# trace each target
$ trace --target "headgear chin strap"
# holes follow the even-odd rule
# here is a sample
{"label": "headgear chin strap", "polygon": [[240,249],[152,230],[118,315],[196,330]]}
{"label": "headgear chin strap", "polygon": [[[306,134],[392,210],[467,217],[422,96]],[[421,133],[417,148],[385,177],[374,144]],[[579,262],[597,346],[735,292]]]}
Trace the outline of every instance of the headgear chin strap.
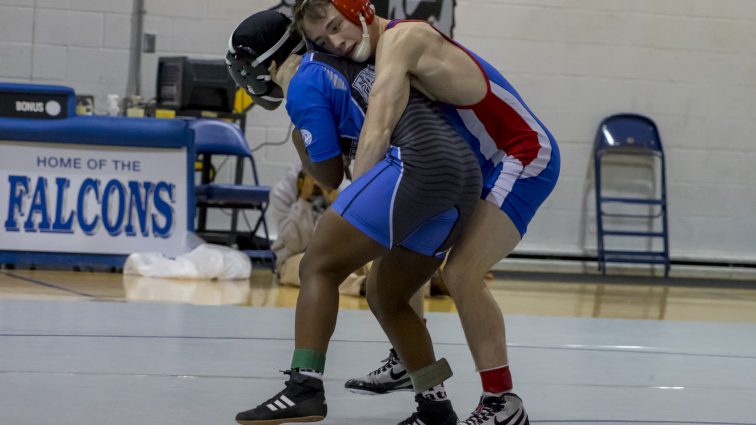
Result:
{"label": "headgear chin strap", "polygon": [[348,20],[354,24],[361,27],[363,32],[361,41],[356,47],[350,56],[351,59],[357,62],[366,62],[370,57],[372,52],[368,27],[373,21],[375,17],[375,9],[369,0],[331,0],[335,8]]}
{"label": "headgear chin strap", "polygon": [[350,55],[352,60],[359,63],[366,62],[370,58],[372,50],[371,47],[370,37],[367,25],[366,20],[361,14],[359,18],[362,28],[363,32],[361,41]]}

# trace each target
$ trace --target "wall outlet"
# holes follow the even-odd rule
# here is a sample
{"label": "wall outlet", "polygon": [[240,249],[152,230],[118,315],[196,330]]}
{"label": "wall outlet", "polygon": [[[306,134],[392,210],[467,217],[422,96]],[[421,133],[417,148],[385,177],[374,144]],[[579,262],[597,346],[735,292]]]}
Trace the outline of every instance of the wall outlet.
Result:
{"label": "wall outlet", "polygon": [[156,49],[156,34],[152,33],[143,33],[142,44],[142,53],[155,53]]}

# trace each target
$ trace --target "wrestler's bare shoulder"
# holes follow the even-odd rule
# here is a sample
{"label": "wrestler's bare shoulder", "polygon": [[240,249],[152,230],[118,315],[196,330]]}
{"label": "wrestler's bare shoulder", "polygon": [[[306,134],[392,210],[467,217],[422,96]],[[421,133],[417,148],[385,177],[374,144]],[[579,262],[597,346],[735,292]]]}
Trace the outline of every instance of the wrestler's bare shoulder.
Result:
{"label": "wrestler's bare shoulder", "polygon": [[383,50],[390,50],[393,55],[408,54],[414,54],[431,49],[438,48],[443,44],[445,38],[426,22],[402,22],[383,33],[379,42],[380,46]]}
{"label": "wrestler's bare shoulder", "polygon": [[[432,99],[454,104],[467,105],[476,103],[483,98],[487,89],[486,81],[477,64],[463,49],[447,38],[426,22],[402,22],[384,33],[381,39],[384,63],[390,63],[396,61],[404,63],[411,74],[412,86],[419,90]],[[449,81],[456,81],[450,88]]]}
{"label": "wrestler's bare shoulder", "polygon": [[427,22],[415,21],[405,21],[396,25],[389,30],[385,31],[381,38],[380,44],[389,45],[393,48],[397,48],[404,49],[419,46],[427,46],[432,43],[444,42],[444,37]]}

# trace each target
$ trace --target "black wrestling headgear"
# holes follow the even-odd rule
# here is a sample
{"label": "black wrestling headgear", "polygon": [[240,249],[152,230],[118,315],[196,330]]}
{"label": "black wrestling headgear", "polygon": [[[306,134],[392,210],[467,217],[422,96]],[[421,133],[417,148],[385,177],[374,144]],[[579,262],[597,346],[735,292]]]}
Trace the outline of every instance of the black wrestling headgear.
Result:
{"label": "black wrestling headgear", "polygon": [[302,54],[306,51],[304,41],[301,37],[293,28],[291,18],[279,12],[271,10],[267,10],[254,14],[243,21],[231,35],[226,60],[230,74],[236,83],[247,91],[256,103],[268,110],[276,109],[283,100],[283,90],[272,81],[268,69],[274,60],[279,67],[291,54]]}

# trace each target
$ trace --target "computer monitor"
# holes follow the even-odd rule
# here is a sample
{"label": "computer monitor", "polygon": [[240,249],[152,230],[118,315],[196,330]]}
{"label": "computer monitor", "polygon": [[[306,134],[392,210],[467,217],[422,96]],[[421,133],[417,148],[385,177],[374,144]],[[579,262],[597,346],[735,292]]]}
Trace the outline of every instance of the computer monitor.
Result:
{"label": "computer monitor", "polygon": [[179,110],[204,110],[222,112],[232,112],[234,104],[235,84],[228,71],[224,60],[210,60],[194,59],[182,56],[180,57],[160,57],[158,65],[156,98],[158,106]]}

